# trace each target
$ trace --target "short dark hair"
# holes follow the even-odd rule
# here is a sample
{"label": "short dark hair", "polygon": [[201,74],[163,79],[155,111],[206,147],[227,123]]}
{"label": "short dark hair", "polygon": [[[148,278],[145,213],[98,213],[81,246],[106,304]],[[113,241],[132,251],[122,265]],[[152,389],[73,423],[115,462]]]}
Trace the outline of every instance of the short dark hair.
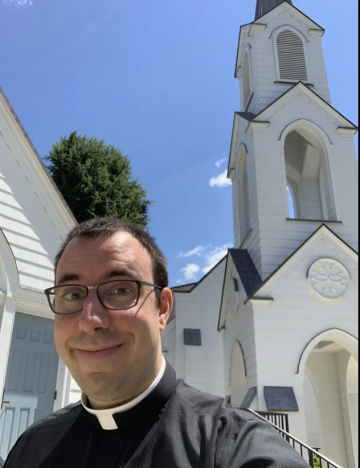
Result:
{"label": "short dark hair", "polygon": [[165,257],[157,245],[155,239],[148,233],[136,225],[124,221],[118,218],[110,217],[102,217],[88,220],[77,225],[69,232],[59,251],[56,256],[54,261],[55,273],[59,262],[67,246],[73,238],[88,238],[109,237],[118,232],[126,232],[139,241],[149,254],[151,258],[153,267],[153,274],[154,282],[163,289],[168,286],[168,270]]}

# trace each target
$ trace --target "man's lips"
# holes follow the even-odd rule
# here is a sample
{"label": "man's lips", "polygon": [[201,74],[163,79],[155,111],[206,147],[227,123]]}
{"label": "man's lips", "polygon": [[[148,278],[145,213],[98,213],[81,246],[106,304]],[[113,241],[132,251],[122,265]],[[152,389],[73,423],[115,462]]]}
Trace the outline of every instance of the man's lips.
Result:
{"label": "man's lips", "polygon": [[122,344],[118,345],[110,346],[99,348],[90,349],[82,348],[77,348],[75,349],[77,354],[78,354],[83,358],[89,360],[103,359],[111,356],[119,351],[119,349],[124,345]]}

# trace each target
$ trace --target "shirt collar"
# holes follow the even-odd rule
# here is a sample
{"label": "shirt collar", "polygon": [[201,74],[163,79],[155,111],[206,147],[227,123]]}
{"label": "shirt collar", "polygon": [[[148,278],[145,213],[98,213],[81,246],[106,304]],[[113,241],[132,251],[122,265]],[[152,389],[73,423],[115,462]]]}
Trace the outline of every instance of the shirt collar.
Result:
{"label": "shirt collar", "polygon": [[166,367],[166,362],[164,357],[162,361],[162,366],[157,376],[150,386],[141,394],[131,401],[123,405],[113,408],[100,410],[96,410],[89,407],[88,397],[82,392],[81,399],[81,403],[84,409],[90,414],[96,417],[102,429],[107,430],[113,430],[118,429],[118,425],[114,419],[114,415],[115,415],[127,412],[132,409],[144,400],[147,396],[151,394],[158,385],[162,379],[164,375]]}

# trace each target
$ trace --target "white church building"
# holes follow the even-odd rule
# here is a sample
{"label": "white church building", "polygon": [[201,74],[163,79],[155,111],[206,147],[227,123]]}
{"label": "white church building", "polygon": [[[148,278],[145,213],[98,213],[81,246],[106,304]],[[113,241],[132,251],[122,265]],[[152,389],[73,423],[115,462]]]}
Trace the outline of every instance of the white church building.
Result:
{"label": "white church building", "polygon": [[[358,194],[356,152],[353,139],[357,127],[332,107],[322,48],[324,29],[298,9],[290,0],[257,0],[255,21],[241,27],[234,75],[240,81],[241,110],[234,115],[228,175],[232,182],[234,247],[200,282],[173,288],[176,306],[162,337],[164,354],[182,379],[201,390],[225,397],[232,406],[249,408],[257,412],[288,414],[292,434],[345,468],[358,468],[358,432]],[[10,104],[0,87],[0,443],[0,457],[5,459],[12,445],[25,428],[44,415],[79,399],[80,391],[54,350],[51,312],[42,291],[53,284],[53,259],[61,243],[76,221],[47,172]]]}
{"label": "white church building", "polygon": [[223,395],[236,407],[248,407],[254,410],[289,414],[291,433],[344,468],[358,467],[358,189],[356,154],[353,138],[357,130],[356,126],[332,107],[322,48],[324,29],[288,1],[274,0],[257,0],[255,21],[241,27],[234,75],[240,81],[241,111],[235,113],[227,176],[232,180],[234,247],[222,261],[198,283],[175,288],[176,311],[164,335],[163,343],[167,358],[175,366],[178,376],[202,390]]}

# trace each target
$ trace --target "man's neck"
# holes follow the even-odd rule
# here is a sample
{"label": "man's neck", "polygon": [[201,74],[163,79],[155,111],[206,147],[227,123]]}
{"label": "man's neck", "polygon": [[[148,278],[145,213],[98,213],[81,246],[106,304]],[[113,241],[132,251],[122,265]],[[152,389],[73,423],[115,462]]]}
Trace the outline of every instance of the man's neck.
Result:
{"label": "man's neck", "polygon": [[139,395],[130,401],[126,403],[118,405],[111,405],[111,402],[102,402],[107,406],[101,408],[93,406],[93,402],[84,394],[82,394],[81,399],[82,404],[85,410],[91,414],[95,415],[98,419],[103,429],[108,430],[118,429],[113,418],[113,414],[127,411],[133,408],[146,398],[156,387],[162,378],[164,374],[166,366],[166,362],[164,358],[162,358],[162,363],[161,368],[153,382]]}

